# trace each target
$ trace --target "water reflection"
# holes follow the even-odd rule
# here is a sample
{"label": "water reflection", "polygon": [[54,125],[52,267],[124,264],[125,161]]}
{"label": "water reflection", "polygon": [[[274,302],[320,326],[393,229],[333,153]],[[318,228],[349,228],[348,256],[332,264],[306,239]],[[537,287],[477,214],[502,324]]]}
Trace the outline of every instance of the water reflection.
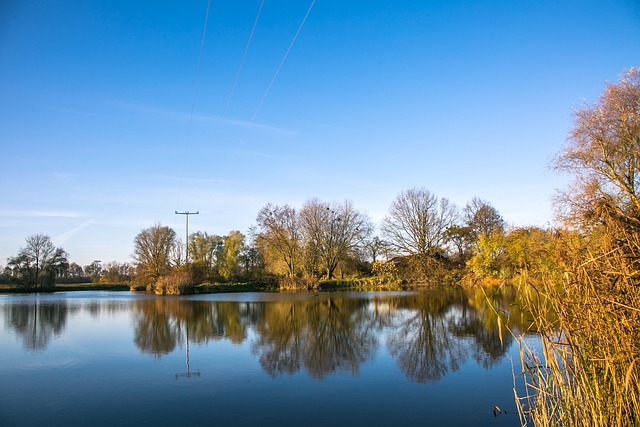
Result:
{"label": "water reflection", "polygon": [[32,350],[45,349],[53,337],[61,335],[76,313],[85,312],[92,317],[126,310],[131,313],[135,346],[142,352],[159,358],[180,348],[187,348],[187,374],[191,374],[188,365],[188,344],[205,345],[211,341],[226,340],[235,344],[248,342],[263,371],[273,377],[305,371],[312,378],[320,379],[338,373],[358,374],[365,363],[374,359],[379,352],[386,351],[409,380],[419,383],[439,382],[448,372],[456,371],[470,359],[487,369],[502,359],[513,342],[513,338],[498,327],[510,321],[513,329],[523,330],[527,328],[526,315],[514,301],[513,291],[503,289],[486,295],[480,291],[438,291],[407,294],[365,294],[275,295],[267,301],[219,301],[214,295],[208,300],[181,298],[133,298],[124,302],[94,299],[72,304],[66,299],[42,302],[38,300],[6,304],[1,307],[5,312],[5,325],[19,337],[25,348]]}
{"label": "water reflection", "polygon": [[408,378],[419,383],[434,382],[440,380],[449,370],[458,371],[461,362],[466,356],[462,340],[458,339],[451,332],[451,318],[460,316],[456,309],[460,305],[461,299],[460,294],[444,293],[436,293],[428,299],[422,294],[412,298],[408,298],[401,302],[396,313],[394,332],[387,344],[391,355],[397,359],[398,365]]}
{"label": "water reflection", "polygon": [[259,305],[252,303],[221,301],[196,301],[180,299],[158,299],[137,300],[133,304],[135,341],[136,345],[141,351],[153,354],[156,358],[171,352],[179,345],[183,345],[187,327],[189,331],[189,341],[194,343],[205,344],[212,340],[227,339],[234,343],[242,343],[247,339],[249,327],[258,323],[263,316],[258,313],[261,309]]}
{"label": "water reflection", "polygon": [[25,348],[32,350],[44,350],[48,345],[51,339],[62,334],[65,328],[69,314],[69,306],[65,303],[47,303],[36,300],[33,301],[9,305],[6,309],[5,319],[5,323],[10,330],[13,330],[22,342]]}
{"label": "water reflection", "polygon": [[356,374],[363,363],[372,356],[378,344],[378,340],[368,308],[369,300],[335,297],[330,296],[304,301],[296,301],[278,302],[266,305],[263,320],[257,324],[257,338],[253,344],[253,353],[258,355],[261,366],[272,377],[283,373],[292,374],[304,368],[311,377],[321,379],[324,375],[347,371]]}

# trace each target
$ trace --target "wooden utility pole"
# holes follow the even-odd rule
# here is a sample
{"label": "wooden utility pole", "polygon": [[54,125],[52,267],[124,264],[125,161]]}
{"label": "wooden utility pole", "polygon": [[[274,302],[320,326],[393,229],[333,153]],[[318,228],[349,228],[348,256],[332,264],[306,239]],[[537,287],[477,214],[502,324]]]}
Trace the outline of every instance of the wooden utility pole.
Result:
{"label": "wooden utility pole", "polygon": [[188,230],[189,224],[189,215],[195,215],[199,214],[199,211],[195,212],[188,212],[190,211],[181,212],[175,211],[175,214],[179,214],[187,216],[186,217],[186,240],[185,238],[186,254],[185,263],[188,263],[189,256],[188,252],[188,248],[189,228]]}

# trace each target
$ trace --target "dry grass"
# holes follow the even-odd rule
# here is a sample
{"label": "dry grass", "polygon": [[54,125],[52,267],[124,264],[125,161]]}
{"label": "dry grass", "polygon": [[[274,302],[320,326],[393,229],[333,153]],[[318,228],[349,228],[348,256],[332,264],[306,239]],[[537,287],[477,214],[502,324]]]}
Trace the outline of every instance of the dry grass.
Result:
{"label": "dry grass", "polygon": [[310,275],[305,275],[301,277],[285,277],[279,278],[278,283],[280,290],[314,290],[318,289],[320,283],[319,279],[314,276]]}
{"label": "dry grass", "polygon": [[516,395],[523,425],[548,426],[640,426],[640,295],[639,268],[640,242],[638,234],[627,229],[609,227],[600,231],[600,235],[591,235],[589,242],[582,239],[568,239],[563,243],[566,250],[564,259],[566,272],[561,284],[550,278],[524,292],[538,329],[542,335],[542,354],[537,354],[522,341],[521,360],[526,388],[526,395]]}

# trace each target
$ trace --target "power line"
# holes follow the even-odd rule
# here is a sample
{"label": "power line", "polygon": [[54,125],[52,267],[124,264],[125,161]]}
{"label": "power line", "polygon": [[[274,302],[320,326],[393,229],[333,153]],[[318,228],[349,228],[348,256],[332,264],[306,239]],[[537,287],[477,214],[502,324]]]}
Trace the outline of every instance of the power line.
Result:
{"label": "power line", "polygon": [[229,107],[234,94],[237,83],[239,79],[240,73],[243,67],[244,63],[258,23],[264,3],[264,0],[262,0],[252,29],[246,46],[244,52],[240,65],[236,74],[234,82],[223,114],[223,118],[226,118]]}
{"label": "power line", "polygon": [[301,23],[290,44],[277,69],[258,106],[249,124],[253,124],[254,121],[263,104],[271,89],[279,73],[291,50],[306,21],[315,3],[315,0],[313,0],[310,5]]}

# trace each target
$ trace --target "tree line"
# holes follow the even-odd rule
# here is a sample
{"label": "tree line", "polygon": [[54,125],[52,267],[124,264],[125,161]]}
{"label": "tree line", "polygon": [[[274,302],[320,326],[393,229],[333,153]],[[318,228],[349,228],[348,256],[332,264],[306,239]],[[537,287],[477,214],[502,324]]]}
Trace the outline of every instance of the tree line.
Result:
{"label": "tree line", "polygon": [[130,281],[136,286],[154,290],[159,281],[163,289],[172,282],[178,287],[204,282],[257,281],[278,281],[282,287],[315,288],[321,280],[330,280],[335,278],[376,277],[381,281],[437,283],[456,280],[463,276],[468,263],[481,252],[482,241],[505,233],[505,222],[497,210],[487,201],[474,197],[461,211],[447,199],[438,197],[424,188],[412,188],[398,194],[378,230],[366,214],[356,209],[350,201],[339,203],[310,199],[299,208],[288,205],[267,204],[257,214],[256,223],[246,235],[234,229],[224,236],[199,231],[189,234],[187,243],[180,239],[172,228],[157,223],[141,231],[134,237],[133,264],[112,262],[104,265],[98,260],[84,267],[72,262],[64,249],[55,247],[48,235],[35,235],[27,238],[25,247],[14,257],[10,257],[2,273],[3,279],[25,287],[38,289],[50,287],[61,281],[72,282],[121,283]]}
{"label": "tree line", "polygon": [[37,234],[26,238],[26,245],[20,249],[16,256],[8,258],[6,267],[0,269],[0,283],[7,284],[13,284],[26,289],[37,290],[43,290],[52,288],[58,283],[87,283],[85,282],[112,284],[121,284],[130,282],[132,268],[129,263],[110,262],[103,265],[98,259],[83,267],[74,262],[69,262],[69,255],[62,247],[55,247],[49,235]]}
{"label": "tree line", "polygon": [[310,199],[299,208],[288,205],[267,204],[258,211],[255,224],[246,236],[235,229],[224,237],[200,231],[190,234],[188,242],[184,243],[170,227],[157,224],[141,231],[134,239],[134,265],[133,282],[157,293],[180,293],[180,289],[193,283],[224,281],[277,281],[281,288],[316,288],[322,280],[369,277],[379,282],[440,284],[457,280],[465,274],[467,262],[477,255],[481,240],[505,232],[505,221],[489,202],[474,197],[461,211],[446,198],[440,198],[423,188],[413,188],[398,194],[378,231],[367,215],[355,208],[349,200],[339,203]]}

